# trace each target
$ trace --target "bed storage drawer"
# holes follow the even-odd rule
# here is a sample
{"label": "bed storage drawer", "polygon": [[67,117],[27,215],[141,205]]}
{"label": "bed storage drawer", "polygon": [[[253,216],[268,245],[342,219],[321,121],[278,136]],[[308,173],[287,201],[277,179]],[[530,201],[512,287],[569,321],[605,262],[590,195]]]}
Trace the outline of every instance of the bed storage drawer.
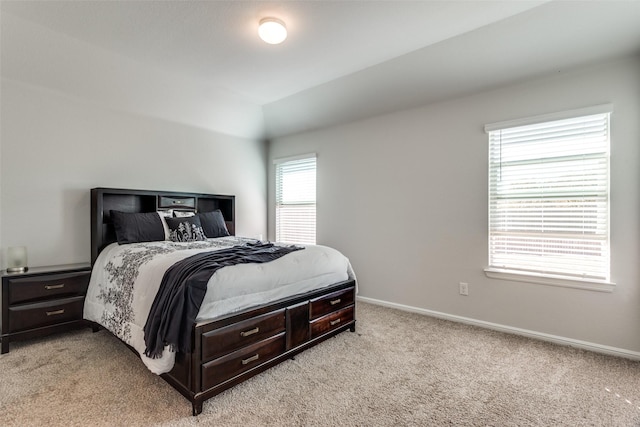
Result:
{"label": "bed storage drawer", "polygon": [[285,331],[285,309],[280,310],[268,313],[218,329],[203,334],[202,339],[203,340],[202,347],[203,351],[202,360],[207,361],[246,346],[263,340],[267,338]]}
{"label": "bed storage drawer", "polygon": [[202,365],[202,389],[206,390],[234,377],[254,367],[264,363],[281,354],[285,351],[285,334],[284,332],[277,335],[231,353],[227,355],[211,361]]}
{"label": "bed storage drawer", "polygon": [[90,276],[87,272],[78,272],[80,273],[60,274],[41,276],[36,276],[25,278],[15,278],[9,279],[9,304],[13,304],[44,299],[49,299],[53,297],[62,297],[66,295],[85,295]]}
{"label": "bed storage drawer", "polygon": [[354,318],[354,309],[353,305],[338,311],[337,311],[315,320],[310,323],[311,335],[312,339],[324,334],[345,324],[352,321]]}
{"label": "bed storage drawer", "polygon": [[310,319],[315,319],[347,306],[354,304],[354,293],[355,289],[354,287],[332,293],[310,301]]}
{"label": "bed storage drawer", "polygon": [[78,296],[74,297],[30,304],[17,305],[9,308],[9,332],[16,332],[28,329],[47,326],[82,319],[84,300],[84,296]]}

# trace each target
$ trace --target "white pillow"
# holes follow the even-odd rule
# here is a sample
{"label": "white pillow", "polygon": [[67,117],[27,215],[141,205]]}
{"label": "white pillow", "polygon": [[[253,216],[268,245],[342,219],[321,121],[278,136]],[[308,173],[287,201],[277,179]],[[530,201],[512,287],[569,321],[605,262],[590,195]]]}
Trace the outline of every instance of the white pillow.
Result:
{"label": "white pillow", "polygon": [[[163,226],[165,238],[165,240],[170,240],[170,231],[167,223],[165,218],[171,217],[173,213],[169,210],[167,211],[157,211],[157,212],[160,217]],[[170,212],[169,214],[166,212]]]}

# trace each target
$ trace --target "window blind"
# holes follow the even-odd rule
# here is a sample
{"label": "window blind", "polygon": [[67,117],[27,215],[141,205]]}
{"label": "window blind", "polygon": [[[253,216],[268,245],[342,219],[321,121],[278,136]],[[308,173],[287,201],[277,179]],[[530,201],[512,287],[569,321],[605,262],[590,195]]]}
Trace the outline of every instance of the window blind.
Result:
{"label": "window blind", "polygon": [[298,158],[276,160],[276,241],[289,243],[310,244],[316,244],[316,155],[312,154]]}
{"label": "window blind", "polygon": [[609,240],[609,129],[610,113],[603,113],[489,131],[489,268],[518,273],[600,281],[609,281],[610,271]]}

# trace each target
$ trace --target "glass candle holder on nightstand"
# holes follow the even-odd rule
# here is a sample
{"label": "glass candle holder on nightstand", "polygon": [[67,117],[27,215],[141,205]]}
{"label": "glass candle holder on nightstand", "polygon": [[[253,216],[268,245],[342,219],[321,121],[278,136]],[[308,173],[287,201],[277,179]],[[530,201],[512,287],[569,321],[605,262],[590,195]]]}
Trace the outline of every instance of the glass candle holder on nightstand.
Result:
{"label": "glass candle holder on nightstand", "polygon": [[28,270],[27,263],[27,248],[24,246],[18,246],[16,247],[9,247],[7,250],[7,272],[12,273],[20,272],[24,272]]}

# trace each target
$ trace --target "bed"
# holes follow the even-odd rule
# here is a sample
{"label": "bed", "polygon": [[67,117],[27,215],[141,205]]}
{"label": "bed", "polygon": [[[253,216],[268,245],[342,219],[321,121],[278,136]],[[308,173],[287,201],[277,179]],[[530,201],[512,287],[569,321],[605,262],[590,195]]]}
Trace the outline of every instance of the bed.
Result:
{"label": "bed", "polygon": [[[348,329],[355,332],[355,276],[346,257],[334,249],[318,245],[300,247],[276,244],[235,236],[235,196],[224,195],[102,188],[93,188],[91,192],[91,252],[92,276],[85,302],[84,317],[112,333],[137,353],[149,370],[159,375],[191,402],[193,416],[201,414],[204,401],[328,338]],[[185,275],[178,267],[198,259],[216,267],[215,273],[202,280],[207,291],[194,291],[177,304],[174,297],[165,297],[164,290],[174,285],[173,275]],[[130,219],[151,219],[156,223],[159,217],[163,228],[162,237],[135,235],[142,226]],[[201,299],[180,322],[165,318],[167,310],[157,306],[188,306],[202,292]],[[163,328],[170,330],[155,351],[147,338]],[[249,253],[247,261],[239,262],[235,253]],[[184,232],[185,228],[190,234],[184,239],[174,234]],[[255,260],[258,252],[267,258]],[[233,253],[234,257],[223,257],[227,253]],[[220,261],[233,258],[233,262]]]}

